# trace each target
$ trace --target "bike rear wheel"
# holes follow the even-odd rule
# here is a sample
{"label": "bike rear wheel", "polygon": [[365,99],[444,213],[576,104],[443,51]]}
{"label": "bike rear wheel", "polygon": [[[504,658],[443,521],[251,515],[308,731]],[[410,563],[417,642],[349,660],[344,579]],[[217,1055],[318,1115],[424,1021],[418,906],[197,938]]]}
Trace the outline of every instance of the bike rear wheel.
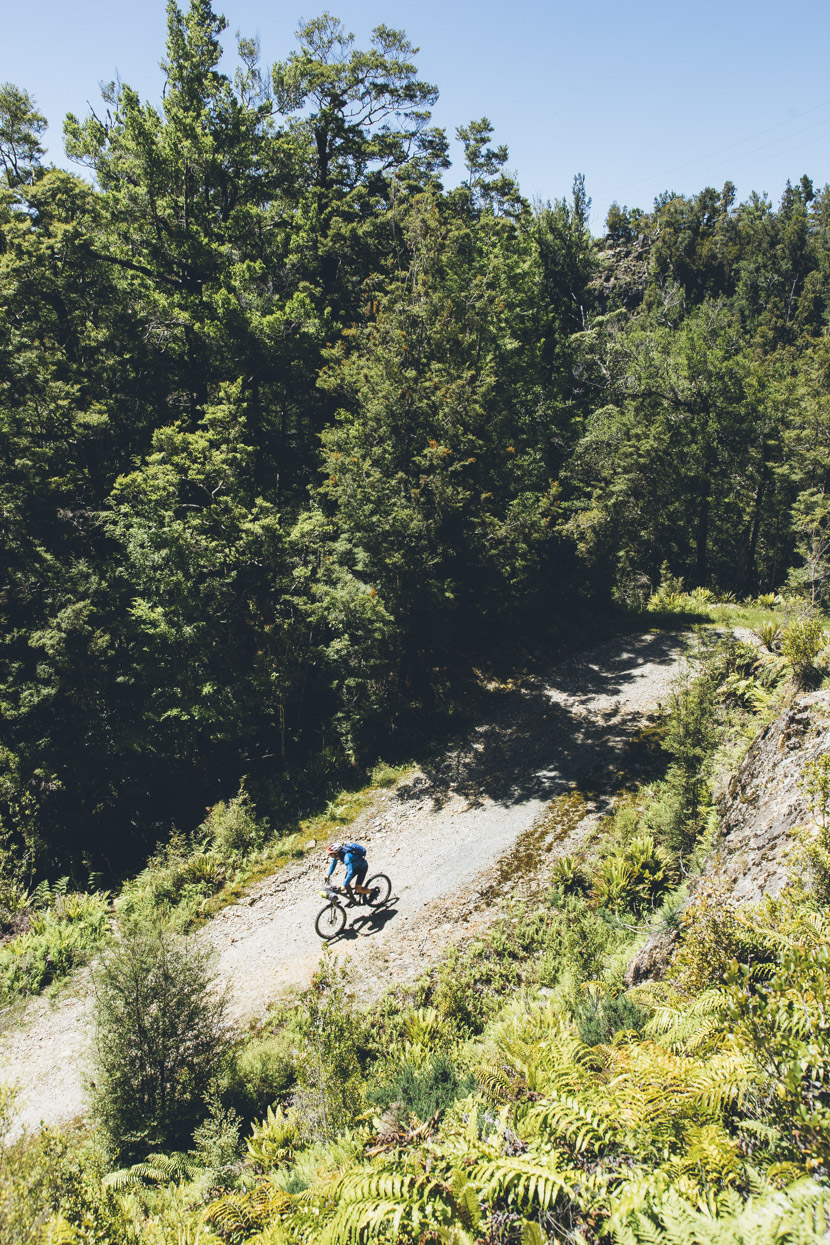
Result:
{"label": "bike rear wheel", "polygon": [[367,904],[372,907],[378,907],[383,905],[388,899],[391,893],[391,882],[387,875],[381,874],[377,874],[370,878],[365,884],[371,893],[366,898]]}
{"label": "bike rear wheel", "polygon": [[317,916],[315,923],[315,929],[318,936],[325,940],[329,940],[339,934],[345,926],[346,920],[346,912],[339,904],[332,902],[324,907]]}

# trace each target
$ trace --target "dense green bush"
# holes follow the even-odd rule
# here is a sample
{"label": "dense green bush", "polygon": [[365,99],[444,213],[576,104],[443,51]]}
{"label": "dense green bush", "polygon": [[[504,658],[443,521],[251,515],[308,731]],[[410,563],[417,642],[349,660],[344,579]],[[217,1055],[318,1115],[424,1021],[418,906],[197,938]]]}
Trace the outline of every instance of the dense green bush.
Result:
{"label": "dense green bush", "polygon": [[257,818],[249,795],[243,784],[237,796],[228,801],[219,802],[210,809],[201,831],[212,844],[219,856],[224,859],[239,857],[261,846],[267,836],[267,827]]}
{"label": "dense green bush", "polygon": [[114,1157],[133,1160],[154,1147],[186,1146],[204,1113],[205,1094],[227,1059],[231,1042],[225,1021],[226,997],[216,991],[210,955],[195,943],[159,929],[127,933],[106,956],[95,975],[95,1020],[94,1067],[91,1097],[94,1115],[102,1128]]}
{"label": "dense green bush", "polygon": [[51,908],[31,911],[28,917],[28,929],[0,947],[0,1001],[6,1001],[17,995],[35,993],[87,962],[101,946],[109,929],[111,910],[108,896],[102,893],[90,894],[71,892],[57,896]]}
{"label": "dense green bush", "polygon": [[331,1139],[360,1113],[363,1103],[363,1067],[370,1045],[365,1018],[358,1013],[348,992],[348,974],[325,954],[305,995],[300,1033],[303,1040],[302,1058],[298,1059],[296,1097],[308,1138],[315,1140]]}
{"label": "dense green bush", "polygon": [[782,654],[791,666],[797,687],[807,689],[814,687],[821,678],[816,665],[816,659],[826,643],[823,625],[819,619],[808,617],[791,623],[784,631],[781,640]]}
{"label": "dense green bush", "polygon": [[395,1068],[393,1076],[382,1084],[374,1087],[367,1093],[367,1098],[381,1110],[399,1107],[404,1121],[410,1113],[423,1121],[430,1119],[435,1113],[447,1109],[457,1098],[466,1096],[474,1086],[471,1074],[461,1072],[453,1060],[444,1052],[436,1052],[425,1063],[418,1065],[406,1061]]}
{"label": "dense green bush", "polygon": [[282,1101],[296,1083],[299,1035],[288,1030],[280,1033],[254,1037],[235,1049],[219,1081],[219,1092],[223,1102],[236,1111],[248,1123],[261,1118],[272,1104]]}
{"label": "dense green bush", "polygon": [[574,1008],[574,1017],[581,1040],[590,1047],[609,1042],[618,1032],[627,1031],[642,1034],[649,1013],[627,994],[603,994],[595,996],[583,991],[583,997]]}

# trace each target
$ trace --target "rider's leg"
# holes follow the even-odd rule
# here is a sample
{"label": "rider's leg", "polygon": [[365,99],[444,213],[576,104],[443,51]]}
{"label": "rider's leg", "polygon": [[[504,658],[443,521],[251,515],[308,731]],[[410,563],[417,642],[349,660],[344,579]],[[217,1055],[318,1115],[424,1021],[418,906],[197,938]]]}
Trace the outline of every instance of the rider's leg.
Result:
{"label": "rider's leg", "polygon": [[360,867],[355,870],[354,879],[355,890],[361,895],[366,895],[370,893],[369,889],[363,885],[368,871],[368,862],[364,862]]}

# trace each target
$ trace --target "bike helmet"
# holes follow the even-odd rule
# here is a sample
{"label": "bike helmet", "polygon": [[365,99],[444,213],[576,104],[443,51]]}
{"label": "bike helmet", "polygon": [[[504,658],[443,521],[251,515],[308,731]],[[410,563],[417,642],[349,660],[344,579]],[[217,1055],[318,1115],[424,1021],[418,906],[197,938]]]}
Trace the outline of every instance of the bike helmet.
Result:
{"label": "bike helmet", "polygon": [[327,848],[327,855],[333,856],[338,854],[342,849],[342,844],[332,843]]}

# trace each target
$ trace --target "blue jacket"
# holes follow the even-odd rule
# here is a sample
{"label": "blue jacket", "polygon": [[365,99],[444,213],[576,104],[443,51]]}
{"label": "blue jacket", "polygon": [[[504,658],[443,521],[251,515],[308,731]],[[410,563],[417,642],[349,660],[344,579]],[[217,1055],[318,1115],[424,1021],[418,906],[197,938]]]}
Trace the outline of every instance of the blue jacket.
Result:
{"label": "blue jacket", "polygon": [[346,843],[333,858],[327,877],[331,877],[339,862],[345,865],[347,872],[344,884],[348,885],[357,871],[366,861],[366,850],[361,845],[354,843]]}

